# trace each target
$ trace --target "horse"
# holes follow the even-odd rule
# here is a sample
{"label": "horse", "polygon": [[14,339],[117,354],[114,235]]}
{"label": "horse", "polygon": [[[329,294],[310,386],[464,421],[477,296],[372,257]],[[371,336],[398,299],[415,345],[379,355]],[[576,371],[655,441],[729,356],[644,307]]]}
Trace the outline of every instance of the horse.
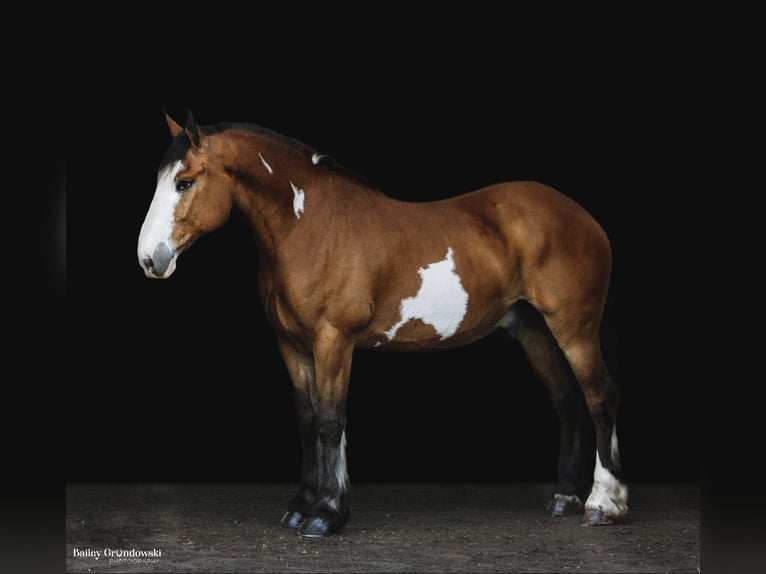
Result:
{"label": "horse", "polygon": [[[137,259],[147,278],[166,279],[174,273],[178,258],[202,236],[223,226],[237,209],[252,227],[258,259],[257,291],[294,390],[297,425],[302,451],[299,489],[289,502],[280,524],[304,537],[326,537],[341,531],[348,521],[350,484],[346,464],[346,402],[354,350],[367,349],[416,352],[448,349],[472,343],[500,329],[519,341],[537,378],[547,387],[561,427],[556,489],[545,507],[551,517],[582,513],[583,526],[609,525],[622,521],[627,513],[628,489],[621,472],[616,426],[619,393],[602,356],[600,331],[610,280],[612,256],[607,233],[581,205],[553,188],[535,181],[502,182],[439,201],[410,202],[394,199],[349,170],[301,141],[248,122],[199,126],[190,111],[183,127],[165,113],[171,140],[159,164],[156,188],[138,237]],[[583,446],[596,430],[592,481]]]}

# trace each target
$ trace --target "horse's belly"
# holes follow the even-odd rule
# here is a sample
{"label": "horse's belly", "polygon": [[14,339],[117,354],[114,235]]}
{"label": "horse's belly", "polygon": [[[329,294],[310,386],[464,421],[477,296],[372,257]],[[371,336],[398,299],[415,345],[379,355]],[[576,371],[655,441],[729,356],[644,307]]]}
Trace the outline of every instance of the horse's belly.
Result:
{"label": "horse's belly", "polygon": [[357,346],[364,348],[375,348],[399,351],[421,351],[445,349],[462,346],[480,339],[495,331],[500,325],[507,308],[505,305],[494,304],[495,309],[480,315],[470,313],[463,304],[461,299],[450,299],[438,300],[438,305],[419,307],[412,305],[403,304],[398,315],[383,321],[379,316],[358,339]]}
{"label": "horse's belly", "polygon": [[398,351],[432,351],[448,349],[466,345],[483,338],[496,330],[498,325],[485,326],[481,328],[461,331],[450,337],[443,338],[423,324],[418,325],[414,321],[411,326],[402,328],[402,334],[390,341],[385,334],[377,333],[369,334],[362,337],[357,344],[358,348]]}

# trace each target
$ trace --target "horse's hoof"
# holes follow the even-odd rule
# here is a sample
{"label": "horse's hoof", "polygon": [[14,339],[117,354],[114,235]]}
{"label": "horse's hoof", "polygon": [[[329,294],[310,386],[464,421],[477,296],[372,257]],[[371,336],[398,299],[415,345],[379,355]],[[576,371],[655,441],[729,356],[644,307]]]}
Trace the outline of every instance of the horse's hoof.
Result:
{"label": "horse's hoof", "polygon": [[308,518],[301,523],[297,532],[301,536],[307,538],[319,538],[328,536],[332,534],[332,532],[329,521],[321,517],[311,517],[313,518]]}
{"label": "horse's hoof", "polygon": [[288,510],[281,519],[281,523],[282,527],[287,528],[294,529],[298,528],[303,520],[303,515],[296,511],[290,511]]}
{"label": "horse's hoof", "polygon": [[580,513],[582,511],[583,507],[582,503],[577,495],[565,495],[556,493],[546,506],[546,513],[551,516],[556,517],[566,516]]}
{"label": "horse's hoof", "polygon": [[613,524],[616,521],[600,507],[593,509],[587,509],[583,518],[583,526],[600,526]]}

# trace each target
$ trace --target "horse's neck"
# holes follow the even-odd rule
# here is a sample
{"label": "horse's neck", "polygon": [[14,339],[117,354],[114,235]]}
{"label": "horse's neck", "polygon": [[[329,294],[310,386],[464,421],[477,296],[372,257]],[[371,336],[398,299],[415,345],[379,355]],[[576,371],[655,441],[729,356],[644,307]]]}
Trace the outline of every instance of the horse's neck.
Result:
{"label": "horse's neck", "polygon": [[257,236],[265,243],[273,242],[272,229],[289,226],[295,216],[292,209],[292,194],[289,177],[289,173],[294,170],[295,158],[279,145],[270,143],[262,137],[245,133],[237,133],[229,137],[228,143],[230,147],[226,154],[230,156],[230,164],[225,167],[231,173],[234,180],[234,203],[239,211],[250,221]]}
{"label": "horse's neck", "polygon": [[272,141],[259,135],[245,134],[236,138],[233,171],[236,181],[235,204],[251,223],[261,245],[269,256],[276,257],[280,247],[290,235],[295,239],[305,233],[309,237],[321,229],[325,235],[332,230],[331,218],[337,223],[340,210],[348,209],[349,197],[358,194],[366,195],[372,191],[359,186],[352,186],[342,174],[334,176],[331,170],[314,163],[316,157],[310,149],[302,150],[280,141]]}

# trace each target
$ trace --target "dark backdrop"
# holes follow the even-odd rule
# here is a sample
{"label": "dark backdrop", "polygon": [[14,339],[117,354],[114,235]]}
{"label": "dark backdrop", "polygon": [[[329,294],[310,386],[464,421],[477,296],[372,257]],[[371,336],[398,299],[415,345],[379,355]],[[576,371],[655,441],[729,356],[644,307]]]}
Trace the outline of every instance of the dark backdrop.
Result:
{"label": "dark backdrop", "polygon": [[[699,476],[698,389],[677,350],[687,334],[673,309],[685,305],[676,279],[684,270],[685,240],[670,233],[687,192],[677,166],[678,105],[664,73],[648,72],[641,52],[629,52],[613,67],[612,60],[574,59],[543,69],[492,68],[417,58],[361,68],[311,64],[305,59],[277,68],[261,57],[246,80],[224,75],[214,80],[219,88],[199,91],[179,73],[184,90],[152,93],[151,85],[137,97],[115,97],[120,84],[112,79],[73,112],[70,130],[78,136],[67,151],[67,299],[69,392],[66,405],[67,480],[298,480],[299,451],[290,384],[256,296],[257,257],[249,230],[239,217],[197,243],[167,282],[146,280],[136,260],[137,236],[154,191],[157,165],[170,140],[162,108],[182,123],[189,107],[200,124],[234,121],[254,122],[300,140],[377,182],[388,195],[412,201],[447,197],[503,180],[534,179],[553,186],[581,203],[602,224],[612,241],[614,264],[604,343],[609,364],[623,391],[618,426],[623,465],[628,480],[696,480]],[[518,481],[555,479],[559,429],[544,387],[534,379],[519,346],[497,335],[468,347],[436,354],[412,355],[359,352],[355,355],[348,409],[348,461],[352,480]]]}

